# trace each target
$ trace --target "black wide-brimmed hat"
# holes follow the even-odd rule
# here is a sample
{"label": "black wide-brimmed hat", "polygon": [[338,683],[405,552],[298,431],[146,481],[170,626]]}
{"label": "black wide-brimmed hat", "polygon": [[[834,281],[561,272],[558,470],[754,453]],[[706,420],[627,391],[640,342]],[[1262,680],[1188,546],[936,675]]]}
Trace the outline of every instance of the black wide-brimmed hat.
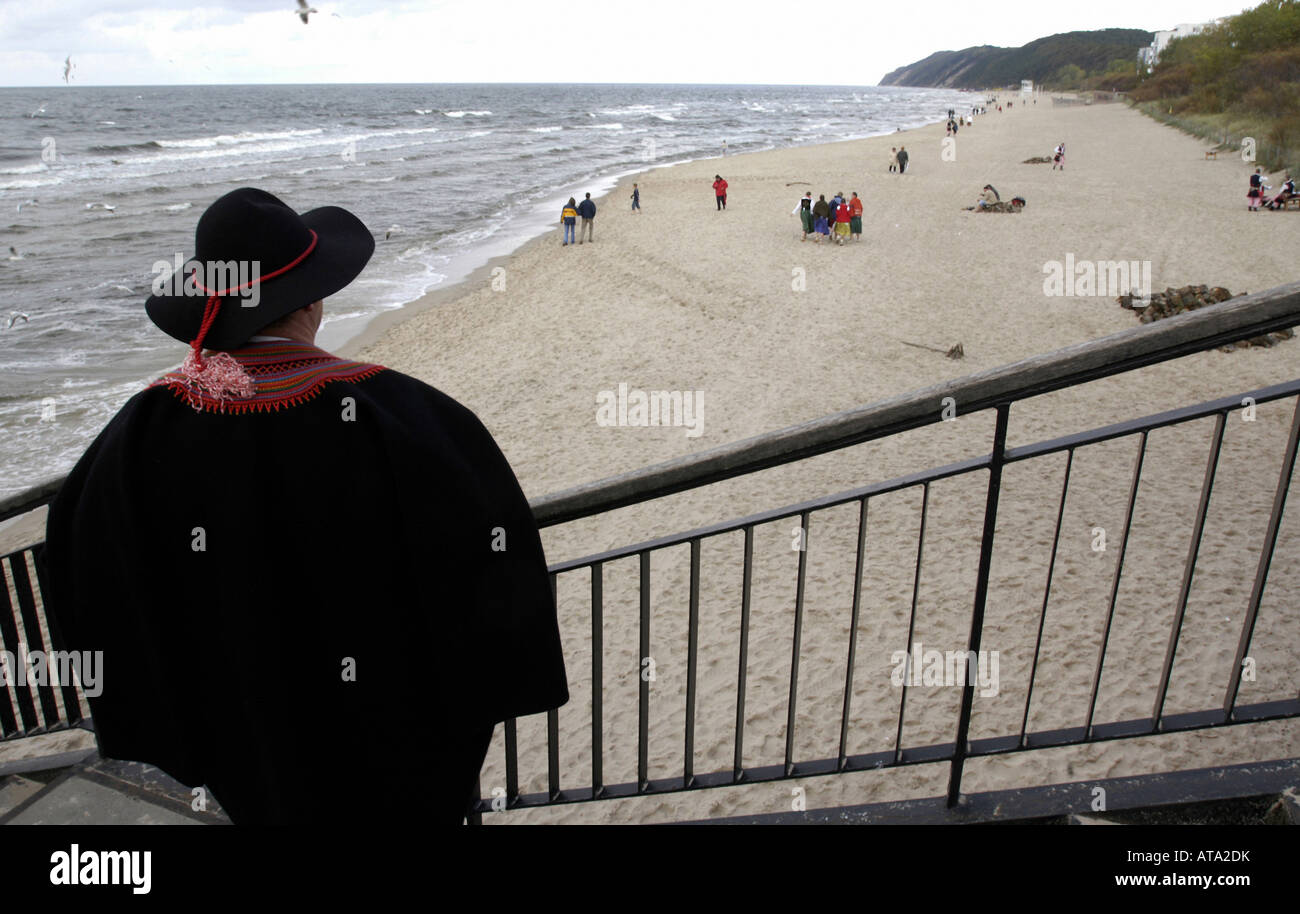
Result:
{"label": "black wide-brimmed hat", "polygon": [[147,315],[164,333],[194,346],[220,351],[235,349],[272,322],[343,289],[361,272],[375,249],[374,236],[356,216],[341,207],[327,206],[299,214],[272,194],[255,188],[240,188],[221,197],[204,212],[196,228],[194,257],[183,266],[183,276],[195,278],[185,284],[178,275],[164,294],[153,294],[146,302]]}

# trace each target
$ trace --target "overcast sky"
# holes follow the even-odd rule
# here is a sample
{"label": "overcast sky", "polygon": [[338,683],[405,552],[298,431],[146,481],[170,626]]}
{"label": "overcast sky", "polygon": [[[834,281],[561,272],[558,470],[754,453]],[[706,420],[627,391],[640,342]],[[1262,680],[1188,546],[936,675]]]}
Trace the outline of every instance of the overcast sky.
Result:
{"label": "overcast sky", "polygon": [[44,86],[62,84],[64,58],[72,55],[74,85],[168,85],[218,83],[499,82],[755,83],[873,85],[888,71],[936,52],[984,44],[1016,46],[1046,35],[1072,30],[1125,27],[1153,30],[1230,15],[1256,4],[1239,0],[928,0],[820,2],[765,0],[654,0],[558,0],[320,0],[308,26],[293,14],[294,0],[0,0],[0,86]]}

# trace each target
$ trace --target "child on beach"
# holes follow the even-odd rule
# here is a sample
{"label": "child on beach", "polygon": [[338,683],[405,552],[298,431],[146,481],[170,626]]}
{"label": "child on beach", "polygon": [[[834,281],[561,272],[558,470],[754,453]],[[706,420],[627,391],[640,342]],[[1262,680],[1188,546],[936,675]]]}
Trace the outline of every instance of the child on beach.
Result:
{"label": "child on beach", "polygon": [[560,221],[563,225],[564,235],[562,246],[566,246],[576,241],[576,230],[577,208],[575,199],[571,197],[563,209]]}
{"label": "child on beach", "polygon": [[631,195],[631,210],[635,213],[640,211],[639,192],[638,184],[634,183],[633,187],[633,191]]}
{"label": "child on beach", "polygon": [[1266,188],[1270,186],[1265,184],[1261,169],[1257,167],[1254,174],[1250,175],[1250,184],[1248,194],[1248,211],[1258,211]]}
{"label": "child on beach", "polygon": [[803,231],[801,241],[806,241],[807,236],[813,231],[812,205],[813,205],[812,196],[811,192],[806,192],[805,196],[801,198],[791,214],[798,213],[800,217]]}
{"label": "child on beach", "polygon": [[1054,150],[1052,170],[1057,170],[1058,166],[1063,172],[1064,168],[1064,145],[1062,141]]}
{"label": "child on beach", "polygon": [[891,148],[891,153],[889,161],[889,172],[894,173],[898,170],[898,162],[897,147]]}

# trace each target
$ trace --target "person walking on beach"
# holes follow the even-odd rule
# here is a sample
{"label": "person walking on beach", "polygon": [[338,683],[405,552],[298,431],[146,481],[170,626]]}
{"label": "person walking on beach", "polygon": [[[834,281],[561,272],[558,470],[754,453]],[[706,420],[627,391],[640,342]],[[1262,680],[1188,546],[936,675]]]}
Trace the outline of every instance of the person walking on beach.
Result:
{"label": "person walking on beach", "polygon": [[578,210],[575,200],[572,196],[562,210],[560,220],[563,227],[564,235],[562,246],[566,246],[572,243],[576,240],[576,223]]}
{"label": "person walking on beach", "polygon": [[633,191],[631,195],[631,209],[633,213],[639,213],[641,209],[640,204],[640,195],[638,186],[635,182],[633,186]]}
{"label": "person walking on beach", "polygon": [[813,232],[813,225],[812,206],[813,204],[811,192],[806,192],[805,196],[798,201],[792,213],[798,213],[800,217],[802,228],[802,234],[801,241],[806,241],[809,234]]}
{"label": "person walking on beach", "polygon": [[582,245],[585,235],[585,240],[594,241],[592,235],[594,219],[596,214],[596,206],[590,198],[590,193],[586,193],[584,201],[578,205],[578,212],[582,220],[578,235],[578,243]]}
{"label": "person walking on beach", "polygon": [[898,152],[897,147],[892,147],[889,162],[889,173],[896,173],[898,169]]}
{"label": "person walking on beach", "polygon": [[897,157],[898,158],[899,172],[900,175],[905,173],[909,157],[904,146],[900,146]]}
{"label": "person walking on beach", "polygon": [[861,200],[857,192],[852,192],[852,197],[848,204],[850,215],[850,231],[855,241],[860,241],[862,233],[862,217],[864,208]]}
{"label": "person walking on beach", "polygon": [[847,201],[841,201],[834,211],[834,219],[835,223],[834,230],[837,243],[842,246],[850,236],[850,228],[851,212]]}
{"label": "person walking on beach", "polygon": [[1064,145],[1062,141],[1054,150],[1052,169],[1054,171],[1058,169],[1064,171]]}
{"label": "person walking on beach", "polygon": [[1248,194],[1248,211],[1258,211],[1264,196],[1264,190],[1269,186],[1265,184],[1261,168],[1257,167],[1254,174],[1250,175],[1250,182]]}
{"label": "person walking on beach", "polygon": [[728,183],[719,175],[715,175],[715,181],[713,184],[718,212],[726,209],[726,203]]}
{"label": "person walking on beach", "polygon": [[[330,205],[299,214],[269,192],[243,187],[214,201],[198,221],[194,258],[175,277],[158,277],[144,311],[159,329],[189,347],[184,363],[129,399],[72,469],[49,507],[46,542],[37,555],[50,617],[65,650],[101,650],[108,675],[90,705],[101,756],[153,764],[192,789],[203,786],[235,823],[377,828],[460,823],[474,798],[476,781],[496,723],[558,708],[569,696],[547,563],[533,514],[508,461],[473,412],[427,384],[379,365],[341,359],[314,345],[327,298],[352,283],[375,251],[374,235],[353,213]],[[251,279],[231,287],[229,264],[257,264]]]}
{"label": "person walking on beach", "polygon": [[[818,201],[813,207],[814,228],[817,235],[825,236],[829,236],[829,220],[831,216],[831,210],[829,205],[825,199],[825,195],[819,195]],[[821,242],[821,238],[815,237],[815,242]]]}

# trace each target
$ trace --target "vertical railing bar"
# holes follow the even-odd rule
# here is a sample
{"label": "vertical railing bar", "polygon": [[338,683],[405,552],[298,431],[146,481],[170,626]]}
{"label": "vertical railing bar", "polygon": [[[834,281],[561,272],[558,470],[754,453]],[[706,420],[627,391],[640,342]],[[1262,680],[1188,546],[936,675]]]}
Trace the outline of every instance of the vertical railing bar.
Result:
{"label": "vertical railing bar", "polygon": [[517,739],[517,723],[515,718],[511,718],[504,722],[504,729],[506,760],[506,783],[507,804],[515,804],[519,799]]}
{"label": "vertical railing bar", "polygon": [[[30,552],[36,584],[34,592],[40,603],[39,613],[44,622],[52,649],[57,650],[69,649],[62,643],[62,633],[58,626],[57,617],[49,612],[45,604],[45,596],[48,592],[43,564],[37,557],[34,550]],[[61,684],[61,702],[65,724],[74,725],[88,717],[88,705],[82,693],[81,683],[75,682]],[[83,703],[85,707],[83,714]]]}
{"label": "vertical railing bar", "polygon": [[733,770],[733,782],[739,783],[743,777],[743,747],[748,644],[751,602],[753,551],[753,526],[745,526],[744,531],[744,551],[740,642],[735,734],[735,744]]}
{"label": "vertical railing bar", "polygon": [[597,799],[602,795],[604,787],[603,782],[603,562],[596,562],[591,566],[592,610],[592,708],[591,731],[592,753],[592,798]]}
{"label": "vertical railing bar", "polygon": [[560,793],[559,768],[559,752],[558,709],[549,709],[547,713],[548,767],[548,786],[549,796],[552,801],[558,800]]}
{"label": "vertical railing bar", "polygon": [[967,743],[975,687],[970,667],[972,661],[977,666],[981,644],[1000,493],[1001,477],[1004,460],[1010,402],[997,405],[994,439],[991,455],[982,538],[966,664],[966,682],[963,689],[947,799],[948,808],[954,807],[959,802],[962,772],[968,747]]}
{"label": "vertical railing bar", "polygon": [[684,787],[691,787],[693,779],[693,768],[695,721],[697,690],[698,639],[701,543],[698,537],[690,542],[690,578],[688,632],[688,659],[683,782]]}
{"label": "vertical railing bar", "polygon": [[798,562],[798,571],[788,699],[785,756],[784,770],[787,777],[794,772],[793,756],[797,710],[798,679],[805,591],[809,525],[809,512],[805,511],[800,513],[800,546]]}
{"label": "vertical railing bar", "polygon": [[1222,445],[1227,413],[1223,411],[1217,415],[1211,450],[1208,459],[1192,535],[1189,545],[1176,608],[1152,713],[1152,733],[1160,730],[1165,701],[1194,576],[1195,569]]}
{"label": "vertical railing bar", "polygon": [[864,551],[868,508],[867,498],[859,499],[859,522],[848,651],[844,695],[842,709],[841,728],[837,764],[837,771],[842,771],[846,765],[847,755],[847,734],[850,715],[852,691],[855,670],[856,634],[858,629],[861,591],[861,581],[864,568]]}
{"label": "vertical railing bar", "polygon": [[[548,780],[549,797],[553,801],[560,797],[559,750],[558,709],[552,708],[547,711]],[[557,574],[550,574],[550,581],[552,600],[552,604],[558,606],[557,599]]]}
{"label": "vertical railing bar", "polygon": [[1298,445],[1300,441],[1300,397],[1297,397],[1290,434],[1283,459],[1273,505],[1260,554],[1260,558],[1228,686],[1225,695],[1224,707],[1225,719],[1232,718],[1241,683],[1242,668],[1248,653],[1276,543],[1296,461]]}
{"label": "vertical railing bar", "polygon": [[907,638],[907,653],[904,666],[905,672],[898,714],[898,721],[894,759],[895,765],[901,760],[902,748],[902,734],[905,716],[905,707],[909,681],[912,674],[912,649],[919,590],[919,580],[923,557],[924,538],[927,520],[929,481],[922,485],[923,493],[917,550],[912,597]]}
{"label": "vertical railing bar", "polygon": [[[0,738],[6,738],[10,735],[27,729],[20,697],[19,687],[16,683],[16,677],[8,676],[5,683],[0,683]],[[0,558],[0,646],[17,656],[18,638],[14,607],[9,594],[8,582],[5,569],[7,564],[5,559]]]}
{"label": "vertical railing bar", "polygon": [[467,824],[474,826],[482,826],[482,815],[481,811],[477,809],[478,801],[482,799],[482,788],[481,777],[476,775],[474,793],[476,800],[467,815]]}
{"label": "vertical railing bar", "polygon": [[1117,598],[1132,520],[1148,438],[1148,430],[1143,430],[1140,434],[1138,453],[1136,457],[1127,505],[1125,522],[1113,577],[1107,615],[1100,645],[1088,712],[1085,723],[1085,738],[1091,738],[1093,721],[1109,638],[1113,622]]}
{"label": "vertical railing bar", "polygon": [[1064,473],[1052,548],[1037,632],[1034,652],[1018,744],[1023,747],[1025,743],[1027,727],[1037,666],[1039,661],[1046,616],[1062,527],[1064,510],[1067,501],[1068,489],[1075,449],[1071,447],[1067,452],[1067,461]]}
{"label": "vertical railing bar", "polygon": [[639,681],[638,718],[638,792],[648,789],[648,735],[649,713],[649,681],[646,661],[650,656],[650,550],[643,550],[640,555],[640,642],[637,674]]}

